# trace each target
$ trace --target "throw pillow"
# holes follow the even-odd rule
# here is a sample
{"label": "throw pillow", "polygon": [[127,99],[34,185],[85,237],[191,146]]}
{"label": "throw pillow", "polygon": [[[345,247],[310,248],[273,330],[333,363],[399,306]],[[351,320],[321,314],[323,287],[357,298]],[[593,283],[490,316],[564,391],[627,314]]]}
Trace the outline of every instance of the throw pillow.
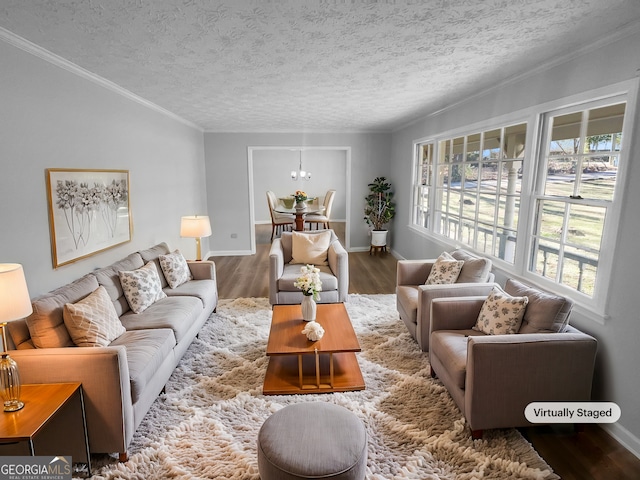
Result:
{"label": "throw pillow", "polygon": [[93,293],[78,302],[65,304],[63,312],[64,323],[75,345],[82,347],[93,347],[106,346],[126,331],[116,313],[115,308],[104,286],[99,286]]}
{"label": "throw pillow", "polygon": [[118,273],[125,296],[130,306],[131,310],[135,313],[141,313],[156,301],[167,296],[162,290],[159,276],[153,261],[149,261],[146,265],[136,270],[130,271],[119,271]]}
{"label": "throw pillow", "polygon": [[518,332],[523,318],[528,301],[528,297],[513,297],[503,291],[497,287],[493,288],[482,307],[476,323],[472,329],[491,335],[508,334],[514,334]]}
{"label": "throw pillow", "polygon": [[331,241],[331,231],[327,230],[319,233],[308,233],[292,232],[292,259],[289,264],[328,265],[328,251]]}
{"label": "throw pillow", "polygon": [[455,283],[474,283],[487,282],[490,273],[492,268],[492,261],[485,258],[478,257],[462,249],[458,249],[450,253],[454,259],[465,261],[460,273]]}
{"label": "throw pillow", "polygon": [[186,260],[179,250],[176,250],[172,253],[164,255],[159,255],[159,260],[161,268],[170,287],[173,289],[186,282],[192,279],[191,273]]}
{"label": "throw pillow", "polygon": [[447,252],[443,252],[438,258],[432,267],[428,277],[425,283],[426,285],[443,284],[451,284],[455,283],[461,271],[465,261],[455,259]]}

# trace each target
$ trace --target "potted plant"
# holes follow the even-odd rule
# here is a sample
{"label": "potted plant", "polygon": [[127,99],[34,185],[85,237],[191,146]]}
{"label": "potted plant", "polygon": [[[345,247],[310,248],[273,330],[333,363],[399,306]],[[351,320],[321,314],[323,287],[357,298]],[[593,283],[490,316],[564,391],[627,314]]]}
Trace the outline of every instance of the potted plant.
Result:
{"label": "potted plant", "polygon": [[395,205],[393,201],[393,193],[391,190],[391,184],[387,182],[386,177],[376,177],[373,182],[368,184],[370,192],[365,198],[366,202],[364,212],[365,214],[364,219],[369,226],[372,227],[371,238],[371,246],[384,247],[387,243],[387,230],[385,227],[395,215]]}

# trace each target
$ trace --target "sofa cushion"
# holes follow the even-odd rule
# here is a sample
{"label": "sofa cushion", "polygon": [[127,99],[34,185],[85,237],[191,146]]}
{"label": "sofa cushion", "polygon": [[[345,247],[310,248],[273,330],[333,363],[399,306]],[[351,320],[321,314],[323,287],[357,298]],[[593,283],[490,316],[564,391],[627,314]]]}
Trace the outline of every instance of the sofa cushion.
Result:
{"label": "sofa cushion", "polygon": [[476,256],[462,249],[458,249],[450,253],[454,259],[465,261],[458,277],[455,283],[476,283],[487,282],[492,266],[491,260]]}
{"label": "sofa cushion", "polygon": [[166,243],[163,242],[144,250],[138,252],[142,259],[145,264],[152,260],[156,265],[160,279],[162,287],[163,288],[167,287],[168,283],[165,277],[160,264],[159,259],[160,255],[170,254],[170,249]]}
{"label": "sofa cushion", "polygon": [[63,314],[63,308],[66,303],[74,303],[86,297],[99,287],[98,282],[94,275],[88,274],[73,282],[32,301],[33,312],[26,321],[34,346],[38,348],[53,348],[75,346],[64,323]]}
{"label": "sofa cushion", "polygon": [[175,288],[165,288],[164,291],[167,296],[189,296],[199,298],[202,302],[206,310],[214,309],[217,302],[217,285],[215,280],[211,279],[203,279],[201,280],[191,280]]}
{"label": "sofa cushion", "polygon": [[112,346],[121,345],[125,346],[127,353],[127,359],[131,388],[131,394],[133,403],[137,402],[145,388],[160,368],[165,359],[174,355],[173,351],[176,341],[171,329],[158,328],[158,329],[127,331],[112,342]]}
{"label": "sofa cushion", "polygon": [[130,307],[134,313],[141,313],[158,300],[166,297],[166,294],[163,292],[155,263],[152,260],[139,269],[129,271],[119,271],[118,273],[123,290]]}
{"label": "sofa cushion", "polygon": [[512,334],[517,333],[520,328],[528,301],[527,296],[515,297],[506,293],[496,285],[492,290],[482,306],[476,323],[473,327],[473,329],[489,335]]}
{"label": "sofa cushion", "polygon": [[448,252],[443,252],[437,259],[432,267],[425,283],[426,285],[443,284],[451,284],[455,283],[459,275],[464,264],[464,261],[455,259]]}
{"label": "sofa cushion", "polygon": [[482,333],[472,330],[438,330],[431,333],[430,342],[430,352],[439,359],[442,364],[447,366],[447,370],[457,387],[463,389],[465,388],[465,383],[467,360],[467,345],[469,336],[482,336]]}
{"label": "sofa cushion", "polygon": [[173,289],[192,279],[192,276],[185,258],[179,250],[175,250],[174,252],[167,254],[161,255],[158,257],[161,268],[169,287]]}
{"label": "sofa cushion", "polygon": [[527,306],[519,333],[556,333],[564,331],[568,323],[569,316],[573,305],[573,301],[567,298],[537,289],[523,284],[513,279],[508,279],[505,285],[505,291],[511,295],[524,296],[528,298],[529,302]]}
{"label": "sofa cushion", "polygon": [[164,298],[155,302],[141,313],[136,315],[133,311],[128,312],[120,317],[121,322],[128,331],[135,330],[165,328],[172,328],[177,343],[181,342],[196,320],[203,310],[203,305],[199,298],[184,296],[174,296]]}
{"label": "sofa cushion", "polygon": [[104,286],[109,294],[118,315],[120,316],[131,309],[125,297],[119,277],[118,272],[138,269],[144,265],[142,258],[138,253],[134,253],[121,260],[106,267],[104,267],[94,272],[99,284]]}
{"label": "sofa cushion", "polygon": [[292,232],[292,259],[290,263],[295,264],[327,265],[328,251],[331,240],[331,231],[327,230],[316,233],[310,233]]}
{"label": "sofa cushion", "polygon": [[[294,286],[296,280],[300,275],[300,265],[285,265],[282,276],[278,280],[278,291],[287,291],[298,292],[301,290]],[[335,277],[328,266],[317,266],[320,270],[320,278],[323,292],[338,290],[338,282],[337,277]]]}
{"label": "sofa cushion", "polygon": [[125,330],[116,313],[115,308],[104,286],[99,286],[93,293],[78,302],[65,304],[63,312],[64,323],[75,345],[82,347],[107,346],[112,341],[125,332]]}

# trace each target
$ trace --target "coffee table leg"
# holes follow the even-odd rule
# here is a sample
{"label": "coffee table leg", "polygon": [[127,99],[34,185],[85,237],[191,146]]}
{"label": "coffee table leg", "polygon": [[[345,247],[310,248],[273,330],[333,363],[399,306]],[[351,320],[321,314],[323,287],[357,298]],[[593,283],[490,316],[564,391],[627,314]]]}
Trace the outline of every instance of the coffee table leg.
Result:
{"label": "coffee table leg", "polygon": [[303,388],[303,369],[302,354],[299,354],[298,357],[299,380],[299,382],[301,391]]}
{"label": "coffee table leg", "polygon": [[330,361],[330,384],[331,388],[334,388],[334,362],[333,353],[331,352],[329,353]]}
{"label": "coffee table leg", "polygon": [[315,359],[316,379],[316,384],[319,389],[320,387],[320,373],[319,356],[317,348],[315,350]]}

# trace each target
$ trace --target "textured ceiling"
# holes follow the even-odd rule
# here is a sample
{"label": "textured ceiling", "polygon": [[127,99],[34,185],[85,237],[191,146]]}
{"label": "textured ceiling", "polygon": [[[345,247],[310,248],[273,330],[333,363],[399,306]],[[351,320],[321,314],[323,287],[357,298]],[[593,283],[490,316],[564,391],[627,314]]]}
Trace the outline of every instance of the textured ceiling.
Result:
{"label": "textured ceiling", "polygon": [[0,27],[61,57],[209,131],[388,131],[571,51],[581,48],[640,20],[640,0],[264,0],[0,0]]}

